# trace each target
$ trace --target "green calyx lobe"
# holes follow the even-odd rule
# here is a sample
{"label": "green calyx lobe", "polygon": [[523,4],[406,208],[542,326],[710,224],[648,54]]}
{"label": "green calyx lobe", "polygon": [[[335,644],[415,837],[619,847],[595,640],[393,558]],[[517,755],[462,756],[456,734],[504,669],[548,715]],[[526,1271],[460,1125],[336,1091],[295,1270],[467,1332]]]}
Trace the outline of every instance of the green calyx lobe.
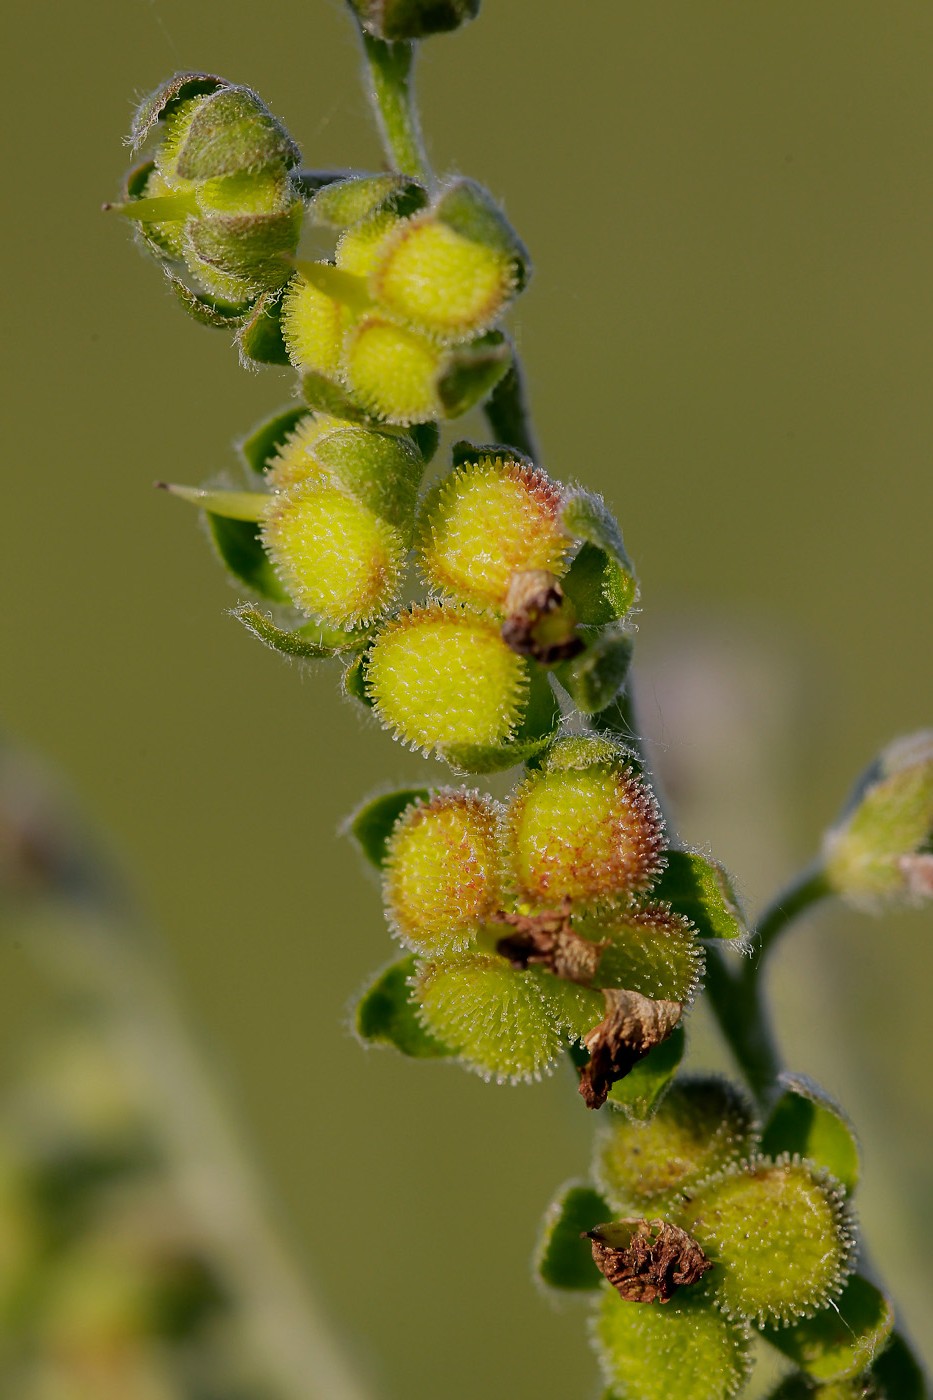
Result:
{"label": "green calyx lobe", "polygon": [[195,110],[176,158],[177,173],[183,179],[198,182],[281,163],[286,168],[296,165],[301,154],[280,122],[270,113],[256,93],[245,87],[224,86],[204,97]]}
{"label": "green calyx lobe", "polygon": [[830,1172],[851,1193],[858,1182],[860,1168],[858,1147],[851,1125],[839,1107],[816,1083],[805,1076],[786,1073],[780,1075],[781,1094],[772,1109],[762,1135],[762,1151],[773,1156],[786,1152],[807,1158]]}
{"label": "green calyx lobe", "polygon": [[591,1245],[585,1235],[610,1215],[609,1206],[601,1194],[587,1183],[572,1181],[561,1188],[543,1218],[534,1260],[536,1276],[548,1288],[578,1292],[599,1291],[602,1277],[593,1260]]}
{"label": "green calyx lobe", "polygon": [[357,1035],[365,1043],[392,1047],[411,1058],[432,1059],[449,1057],[453,1052],[424,1026],[418,1017],[411,999],[411,983],[416,971],[416,959],[407,957],[383,970],[362,993],[355,1006],[354,1025]]}

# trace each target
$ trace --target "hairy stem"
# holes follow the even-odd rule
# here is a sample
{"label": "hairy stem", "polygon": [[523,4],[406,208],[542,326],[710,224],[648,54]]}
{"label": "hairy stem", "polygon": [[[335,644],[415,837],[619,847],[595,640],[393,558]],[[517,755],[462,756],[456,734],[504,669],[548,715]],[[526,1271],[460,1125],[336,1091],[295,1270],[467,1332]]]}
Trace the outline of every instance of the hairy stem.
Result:
{"label": "hairy stem", "polygon": [[762,1109],[766,1109],[775,1093],[782,1066],[765,1000],[762,975],[767,955],[785,929],[798,917],[831,893],[820,867],[815,865],[806,869],[787,886],[765,910],[759,922],[752,956],[733,969],[720,949],[709,948],[707,960],[707,992],[717,1021],[738,1065]]}
{"label": "hairy stem", "polygon": [[387,158],[395,170],[426,183],[431,182],[431,172],[424,146],[417,109],[413,94],[412,73],[416,46],[410,42],[387,42],[360,30],[368,69],[367,90],[376,116]]}

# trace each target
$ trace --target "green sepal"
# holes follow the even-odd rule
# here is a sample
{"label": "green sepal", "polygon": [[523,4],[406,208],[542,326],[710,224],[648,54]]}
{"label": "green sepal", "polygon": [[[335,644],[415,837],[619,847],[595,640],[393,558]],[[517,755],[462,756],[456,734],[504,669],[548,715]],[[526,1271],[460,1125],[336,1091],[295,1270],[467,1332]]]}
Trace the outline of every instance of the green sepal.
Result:
{"label": "green sepal", "polygon": [[817,1381],[829,1382],[859,1375],[868,1367],[891,1333],[894,1325],[893,1307],[880,1291],[857,1273],[850,1278],[835,1307],[824,1309],[787,1327],[771,1327],[764,1329],[764,1336],[774,1347]]}
{"label": "green sepal", "polygon": [[303,374],[301,380],[301,393],[306,404],[313,410],[352,422],[366,423],[373,421],[363,406],[359,404],[342,384],[317,371],[308,371]]}
{"label": "green sepal", "polygon": [[261,476],[270,461],[287,438],[308,415],[309,411],[304,405],[282,410],[259,424],[237,445],[240,456],[251,471]]}
{"label": "green sepal", "polygon": [[532,270],[531,259],[528,251],[498,206],[487,191],[472,179],[460,178],[449,185],[435,201],[432,210],[433,217],[463,237],[481,245],[501,251],[511,259],[515,276],[514,293],[519,293],[527,286]]}
{"label": "green sepal", "polygon": [[856,1188],[860,1171],[858,1146],[851,1125],[837,1104],[814,1082],[805,1076],[783,1072],[778,1079],[783,1091],[773,1108],[762,1133],[761,1151],[774,1157],[786,1152],[806,1158],[825,1168],[850,1192]]}
{"label": "green sepal", "polygon": [[652,891],[652,898],[667,903],[692,921],[700,938],[718,940],[745,939],[749,930],[737,896],[727,873],[719,863],[696,852],[670,850],[665,853],[667,866]]}
{"label": "green sepal", "polygon": [[883,1400],[929,1400],[930,1391],[923,1369],[906,1341],[900,1333],[895,1332],[869,1373],[881,1388]]}
{"label": "green sepal", "polygon": [[270,113],[256,93],[247,87],[226,86],[208,95],[194,112],[176,159],[176,170],[182,179],[199,182],[279,164],[287,168],[299,162],[300,152],[282,124]]}
{"label": "green sepal", "polygon": [[562,583],[562,589],[575,606],[580,622],[595,625],[621,619],[636,601],[638,588],[633,568],[625,550],[622,535],[617,523],[601,498],[591,493],[580,491],[571,496],[564,506],[562,520],[569,533],[583,545]]}
{"label": "green sepal", "polygon": [[368,709],[372,710],[374,706],[366,684],[366,654],[365,650],[352,661],[344,673],[342,684],[344,692],[348,697],[358,701]]}
{"label": "green sepal", "polygon": [[151,176],[155,168],[155,160],[149,159],[136,164],[125,173],[122,184],[122,193],[124,202],[133,202],[143,197]]}
{"label": "green sepal", "polygon": [[321,466],[331,473],[342,489],[394,526],[408,539],[413,528],[417,495],[424,469],[424,461],[411,439],[400,434],[349,424],[322,435],[315,444],[315,457]]}
{"label": "green sepal", "polygon": [[631,1119],[646,1120],[650,1117],[680,1066],[685,1050],[685,1033],[682,1025],[676,1027],[667,1038],[649,1052],[625,1077],[610,1088],[607,1101],[610,1106],[623,1110]]}
{"label": "green sepal", "polygon": [[587,637],[586,632],[582,634],[588,643],[579,655],[554,667],[555,676],[580,711],[590,715],[601,711],[613,701],[626,682],[631,662],[634,645],[632,636],[615,628]]}
{"label": "green sepal", "polygon": [[459,772],[481,774],[505,771],[515,766],[540,758],[551,745],[559,733],[561,718],[560,709],[546,673],[536,666],[529,664],[529,692],[523,720],[510,740],[501,745],[451,745],[439,750],[440,756]]}
{"label": "green sepal", "polygon": [[185,311],[200,324],[215,328],[232,329],[242,326],[252,310],[252,302],[233,305],[194,291],[170,269],[165,268],[165,274],[173,293]]}
{"label": "green sepal", "polygon": [[584,1235],[612,1216],[611,1209],[601,1194],[586,1182],[572,1181],[562,1186],[543,1217],[533,1263],[535,1273],[540,1282],[549,1288],[571,1291],[599,1291],[603,1277],[593,1261],[591,1243]]}
{"label": "green sepal", "polygon": [[346,632],[314,622],[305,624],[293,630],[281,628],[275,624],[270,616],[251,604],[240,604],[230,613],[254,636],[270,648],[282,654],[299,659],[327,659],[366,643],[365,635]]}
{"label": "green sepal", "polygon": [[297,199],[289,208],[272,214],[217,214],[190,220],[187,226],[187,238],[195,258],[226,275],[243,279],[256,294],[280,288],[292,274],[291,258],[300,234],[302,205]]}
{"label": "green sepal", "polygon": [[302,259],[294,261],[294,268],[306,282],[324,295],[346,307],[354,314],[361,314],[373,305],[365,278],[336,266],[331,262],[320,260],[311,261]]}
{"label": "green sepal", "polygon": [[439,427],[436,421],[430,420],[425,422],[411,425],[406,431],[408,436],[412,439],[421,454],[424,464],[429,465],[436,453],[440,439]]}
{"label": "green sepal", "polygon": [[421,1025],[411,1000],[411,979],[415,973],[416,961],[412,955],[388,966],[361,993],[354,1010],[354,1029],[363,1043],[392,1046],[406,1056],[416,1058],[445,1058],[455,1053]]}
{"label": "green sepal", "polygon": [[386,863],[389,838],[398,819],[407,808],[417,801],[428,801],[431,791],[425,787],[396,790],[376,797],[359,808],[350,818],[347,829],[365,858],[379,871]]}
{"label": "green sepal", "polygon": [[259,532],[254,522],[232,519],[206,511],[205,517],[213,544],[221,561],[230,573],[253,592],[270,602],[285,603],[289,600],[278,580],[262,545]]}
{"label": "green sepal", "polygon": [[308,203],[308,212],[317,223],[339,230],[345,230],[377,211],[388,209],[402,216],[407,216],[426,206],[429,197],[424,187],[406,175],[391,173],[372,175],[358,175],[328,183],[317,191]]}
{"label": "green sepal", "polygon": [[186,501],[209,514],[229,520],[257,523],[263,518],[273,498],[265,492],[190,487],[173,483],[158,483],[159,487],[174,497]]}
{"label": "green sepal", "polygon": [[281,331],[281,295],[277,292],[265,292],[257,299],[235,337],[244,367],[254,364],[289,365],[290,361]]}
{"label": "green sepal", "polygon": [[348,0],[366,34],[388,41],[418,40],[436,34],[452,31],[478,14],[481,0]]}
{"label": "green sepal", "polygon": [[446,354],[436,381],[436,390],[445,418],[451,419],[462,415],[481,401],[508,370],[512,357],[511,345],[500,331],[492,331],[466,344],[451,348]]}
{"label": "green sepal", "polygon": [[147,96],[138,107],[133,120],[129,139],[133,150],[142,144],[157,121],[167,118],[177,106],[195,96],[212,94],[219,89],[229,86],[226,81],[218,76],[196,71],[177,73]]}

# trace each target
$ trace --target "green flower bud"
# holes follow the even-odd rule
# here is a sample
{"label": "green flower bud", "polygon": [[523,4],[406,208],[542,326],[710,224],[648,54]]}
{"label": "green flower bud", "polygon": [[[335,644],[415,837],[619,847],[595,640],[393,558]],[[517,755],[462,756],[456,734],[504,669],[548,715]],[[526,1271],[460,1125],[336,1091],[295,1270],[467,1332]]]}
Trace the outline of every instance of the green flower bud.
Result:
{"label": "green flower bud", "polygon": [[370,291],[375,301],[393,317],[446,343],[465,340],[491,327],[526,281],[530,268],[527,254],[508,222],[483,189],[469,180],[459,180],[445,190],[429,210],[399,221],[382,243],[370,276]]}
{"label": "green flower bud", "polygon": [[463,954],[424,964],[420,969],[415,994],[424,1028],[457,1053],[466,1066],[483,1077],[500,1083],[536,1080],[554,1068],[562,1049],[561,1035],[534,974],[514,972],[501,958]]}
{"label": "green flower bud", "polygon": [[691,1185],[742,1160],[754,1146],[756,1130],[752,1109],[744,1095],[728,1081],[715,1077],[675,1080],[649,1122],[637,1122],[615,1113],[604,1121],[595,1147],[594,1178],[613,1209],[623,1215],[652,1216],[667,1214]]}
{"label": "green flower bud", "polygon": [[619,1400],[714,1400],[729,1400],[743,1388],[751,1368],[748,1328],[728,1319],[711,1307],[701,1284],[680,1292],[664,1306],[625,1301],[612,1289],[604,1294],[591,1332],[611,1395]]}
{"label": "green flower bud", "polygon": [[453,30],[475,17],[479,13],[480,0],[348,0],[364,31],[376,37],[391,41],[420,39],[436,34]]}
{"label": "green flower bud", "polygon": [[492,800],[478,794],[446,788],[427,801],[411,805],[401,814],[389,841],[385,868],[384,895],[389,921],[403,943],[424,956],[468,947],[478,928],[498,910],[501,904],[498,848],[500,811]]}
{"label": "green flower bud", "polygon": [[419,519],[419,556],[422,575],[429,587],[470,602],[503,608],[514,573],[540,569],[559,576],[564,570],[570,542],[560,520],[562,493],[541,471],[504,455],[483,455],[459,466],[428,492]]}
{"label": "green flower bud", "polygon": [[646,891],[662,870],[663,823],[652,791],[628,764],[625,751],[607,741],[569,739],[554,745],[543,768],[526,779],[514,796],[507,816],[507,837],[513,878],[522,897],[552,905],[566,898],[586,905],[629,901],[632,895]]}
{"label": "green flower bud", "polygon": [[838,825],[827,834],[824,851],[824,875],[831,889],[850,904],[870,909],[888,905],[910,905],[933,899],[933,731],[924,731],[891,743],[862,778]]}
{"label": "green flower bud", "polygon": [[399,740],[425,752],[443,752],[447,746],[503,744],[513,735],[524,713],[529,683],[527,663],[505,645],[494,622],[457,608],[437,605],[411,608],[381,630],[370,647],[365,664],[366,690],[378,716]]}
{"label": "green flower bud", "polygon": [[855,1262],[853,1222],[842,1191],[832,1177],[797,1157],[783,1156],[777,1159],[762,1157],[733,1168],[690,1193],[676,1219],[698,1242],[717,1267],[709,1276],[721,1307],[730,1315],[756,1320],[760,1324],[788,1322],[812,1315],[839,1297]]}

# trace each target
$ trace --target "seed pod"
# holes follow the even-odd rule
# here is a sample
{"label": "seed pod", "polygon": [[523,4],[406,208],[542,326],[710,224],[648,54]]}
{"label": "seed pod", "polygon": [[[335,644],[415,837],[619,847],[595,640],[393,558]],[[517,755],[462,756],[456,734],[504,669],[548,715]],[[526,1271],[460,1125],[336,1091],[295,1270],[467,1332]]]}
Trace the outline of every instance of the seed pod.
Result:
{"label": "seed pod", "polygon": [[421,510],[418,529],[421,572],[428,586],[463,600],[503,608],[514,573],[540,569],[558,576],[564,571],[570,540],[560,521],[562,493],[540,470],[500,454],[483,456],[459,466],[429,491]]}
{"label": "seed pod", "polygon": [[611,1395],[639,1400],[728,1400],[742,1390],[751,1368],[750,1345],[747,1327],[729,1320],[710,1306],[703,1283],[681,1291],[664,1308],[623,1300],[613,1291],[605,1292],[591,1332]]}
{"label": "seed pod", "polygon": [[447,189],[430,209],[400,221],[381,245],[369,279],[372,298],[393,317],[446,343],[455,343],[490,329],[528,277],[528,256],[510,226],[484,190],[472,182],[461,179]]}
{"label": "seed pod", "polygon": [[637,1122],[615,1113],[604,1121],[595,1146],[594,1177],[613,1209],[627,1215],[668,1214],[683,1192],[694,1183],[745,1159],[755,1143],[755,1124],[751,1107],[744,1095],[724,1078],[682,1078],[674,1082],[649,1122]]}
{"label": "seed pod", "polygon": [[505,645],[494,622],[456,608],[437,605],[412,608],[381,629],[371,647],[365,665],[366,690],[380,719],[400,740],[426,753],[457,745],[498,745],[510,739],[522,717],[528,692],[528,665]]}
{"label": "seed pod", "polygon": [[438,1039],[456,1051],[467,1068],[499,1083],[537,1080],[554,1067],[563,1047],[556,1023],[533,974],[514,972],[502,959],[464,953],[421,965],[415,995],[423,1025]]}
{"label": "seed pod", "polygon": [[513,880],[521,894],[534,902],[556,904],[566,897],[580,904],[609,904],[623,902],[648,889],[661,870],[663,824],[654,796],[644,780],[627,764],[624,751],[605,741],[567,740],[554,745],[543,768],[532,775],[518,788],[508,812],[507,835]]}
{"label": "seed pod", "polygon": [[384,881],[384,897],[389,921],[403,942],[422,956],[467,948],[481,925],[495,914],[501,903],[498,844],[500,811],[493,801],[476,793],[445,789],[426,802],[410,805],[399,819],[389,840]]}
{"label": "seed pod", "polygon": [[785,1156],[777,1159],[762,1157],[732,1168],[690,1193],[676,1219],[694,1236],[717,1266],[710,1279],[722,1308],[729,1314],[766,1324],[788,1322],[811,1315],[839,1297],[855,1260],[853,1222],[843,1194],[834,1179],[807,1162]]}
{"label": "seed pod", "polygon": [[924,731],[892,743],[862,778],[839,824],[827,834],[824,851],[825,877],[830,888],[851,904],[869,909],[892,905],[918,904],[933,899],[933,731]]}

